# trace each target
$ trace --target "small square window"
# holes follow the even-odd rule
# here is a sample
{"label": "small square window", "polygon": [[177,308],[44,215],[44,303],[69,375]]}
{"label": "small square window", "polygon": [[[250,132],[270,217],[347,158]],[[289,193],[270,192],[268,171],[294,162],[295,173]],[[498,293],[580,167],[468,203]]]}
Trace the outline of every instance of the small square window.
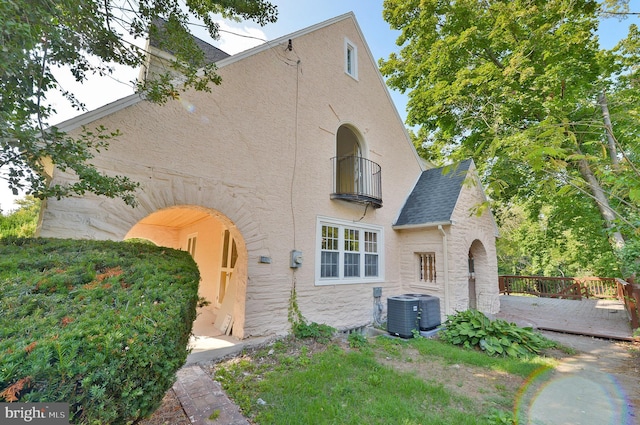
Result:
{"label": "small square window", "polygon": [[357,59],[357,47],[347,39],[345,39],[345,72],[356,80],[358,78]]}
{"label": "small square window", "polygon": [[429,283],[434,284],[436,281],[436,260],[435,253],[431,252],[429,253],[417,253],[417,256],[419,268],[419,281],[425,283]]}

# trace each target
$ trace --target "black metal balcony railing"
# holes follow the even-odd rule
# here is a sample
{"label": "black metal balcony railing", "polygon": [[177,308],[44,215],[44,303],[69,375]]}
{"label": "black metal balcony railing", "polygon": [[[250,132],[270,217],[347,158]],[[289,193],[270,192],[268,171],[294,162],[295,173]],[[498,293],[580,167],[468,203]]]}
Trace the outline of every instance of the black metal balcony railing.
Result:
{"label": "black metal balcony railing", "polygon": [[377,208],[382,207],[381,182],[381,167],[376,163],[365,158],[354,156],[332,157],[333,169],[333,192],[330,199],[339,199],[361,203],[368,203]]}

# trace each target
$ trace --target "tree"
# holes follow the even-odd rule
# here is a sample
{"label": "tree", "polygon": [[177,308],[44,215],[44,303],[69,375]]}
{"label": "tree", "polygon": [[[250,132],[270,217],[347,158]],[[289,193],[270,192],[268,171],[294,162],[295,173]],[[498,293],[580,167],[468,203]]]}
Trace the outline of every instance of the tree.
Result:
{"label": "tree", "polygon": [[[119,197],[134,206],[137,183],[125,177],[100,174],[90,163],[91,158],[119,134],[117,130],[85,129],[80,137],[73,138],[50,126],[48,120],[55,111],[47,102],[47,94],[58,90],[79,110],[85,108],[72,93],[64,91],[53,72],[57,68],[66,68],[78,82],[86,81],[93,73],[103,76],[113,72],[112,63],[138,67],[144,63],[147,52],[135,44],[136,40],[158,32],[160,19],[164,21],[162,47],[176,57],[167,73],[153,80],[138,83],[138,91],[152,101],[160,103],[179,96],[181,89],[209,90],[209,85],[221,83],[214,64],[206,63],[203,52],[197,48],[188,28],[188,19],[192,16],[204,22],[212,38],[218,38],[218,28],[213,15],[218,14],[231,19],[252,19],[262,25],[276,20],[277,8],[265,0],[145,0],[135,2],[60,0],[24,1],[9,0],[0,2],[0,94],[0,178],[5,179],[16,195],[21,189],[42,199],[91,192],[110,197]],[[77,182],[66,186],[48,184],[47,170],[52,165],[76,173]],[[174,79],[175,71],[183,75],[179,83]]]}
{"label": "tree", "polygon": [[9,237],[33,237],[36,231],[40,207],[40,201],[32,196],[27,196],[23,199],[17,200],[16,203],[19,207],[17,210],[13,211],[6,215],[3,215],[0,210],[0,238]]}
{"label": "tree", "polygon": [[497,246],[499,273],[513,275],[576,276],[621,276],[616,257],[610,248],[606,232],[593,217],[598,215],[598,211],[592,207],[590,200],[584,197],[560,195],[554,198],[546,198],[531,197],[527,199],[513,198],[507,203],[502,203],[495,208],[494,213],[500,229],[500,238],[496,241]]}
{"label": "tree", "polygon": [[[419,128],[414,141],[425,158],[437,163],[474,156],[493,200],[505,203],[513,196],[524,198],[535,196],[558,200],[557,194],[588,197],[599,213],[599,223],[607,230],[614,248],[622,247],[625,237],[633,237],[638,228],[636,220],[640,198],[635,193],[640,179],[633,161],[637,158],[637,127],[623,123],[633,118],[638,105],[637,68],[640,39],[637,28],[632,25],[628,37],[613,50],[601,50],[595,33],[603,10],[597,1],[492,0],[488,1],[385,0],[383,15],[393,28],[402,31],[398,41],[401,51],[379,64],[390,86],[409,94],[407,123]],[[627,2],[609,2],[623,8]]]}

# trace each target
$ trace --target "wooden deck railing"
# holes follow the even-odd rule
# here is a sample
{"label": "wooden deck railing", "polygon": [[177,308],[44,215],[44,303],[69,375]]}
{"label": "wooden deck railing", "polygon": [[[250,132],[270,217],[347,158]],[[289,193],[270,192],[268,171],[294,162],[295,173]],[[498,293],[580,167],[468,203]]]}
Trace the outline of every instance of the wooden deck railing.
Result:
{"label": "wooden deck railing", "polygon": [[543,297],[573,299],[590,298],[616,298],[618,290],[616,278],[587,277],[583,278],[565,277],[523,276],[504,275],[499,277],[499,287],[500,293],[507,294],[528,294]]}
{"label": "wooden deck railing", "polygon": [[562,277],[524,276],[501,275],[499,279],[499,290],[501,294],[527,294],[542,297],[560,298],[580,300],[582,298],[600,298],[617,299],[624,303],[632,329],[640,328],[640,285],[627,282],[618,278],[588,277],[584,278]]}
{"label": "wooden deck railing", "polygon": [[640,285],[627,282],[621,279],[617,279],[617,296],[620,301],[624,302],[629,319],[631,323],[632,329],[636,329],[640,327]]}

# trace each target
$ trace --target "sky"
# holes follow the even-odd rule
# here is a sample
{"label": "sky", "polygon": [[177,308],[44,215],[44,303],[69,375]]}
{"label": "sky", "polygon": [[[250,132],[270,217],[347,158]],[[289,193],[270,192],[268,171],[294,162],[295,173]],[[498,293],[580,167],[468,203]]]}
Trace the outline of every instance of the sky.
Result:
{"label": "sky", "polygon": [[[196,26],[192,27],[193,34],[230,54],[234,54],[264,42],[260,40],[272,40],[351,11],[354,13],[369,47],[375,60],[386,57],[400,49],[395,43],[399,35],[398,31],[392,30],[382,17],[383,0],[271,0],[278,8],[278,22],[261,27],[252,21],[238,22],[221,22],[221,39],[216,41],[210,39],[205,29]],[[134,93],[131,82],[137,77],[139,71],[120,67],[116,71],[117,78],[103,77],[94,79],[81,85],[67,79],[65,73],[60,74],[60,80],[64,89],[75,93],[89,111]],[[628,26],[632,23],[640,24],[640,17],[636,16],[621,22],[616,19],[609,19],[601,24],[599,34],[602,47],[610,48],[626,35]],[[50,125],[59,123],[82,113],[69,107],[59,95],[50,98],[59,113],[50,121]],[[15,208],[14,199],[4,180],[0,180],[0,209],[5,213]],[[402,119],[406,117],[406,96],[391,90],[391,96]],[[640,0],[630,0],[630,10],[640,12]],[[247,35],[254,38],[249,38],[241,35]]]}

